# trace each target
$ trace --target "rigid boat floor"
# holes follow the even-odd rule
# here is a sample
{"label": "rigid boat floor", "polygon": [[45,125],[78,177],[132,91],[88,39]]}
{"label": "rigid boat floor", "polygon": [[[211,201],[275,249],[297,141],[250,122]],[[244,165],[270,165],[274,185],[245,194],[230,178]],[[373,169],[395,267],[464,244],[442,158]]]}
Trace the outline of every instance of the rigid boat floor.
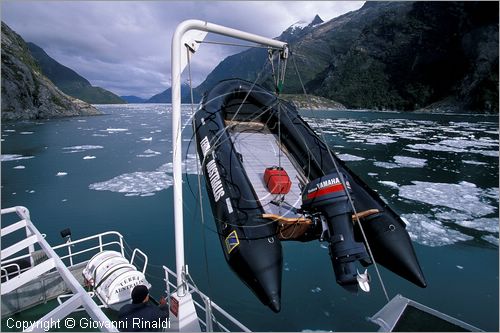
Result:
{"label": "rigid boat floor", "polygon": [[[296,214],[290,210],[290,206],[299,209],[302,203],[301,192],[299,185],[300,174],[285,151],[281,150],[276,136],[268,131],[263,126],[259,130],[244,126],[244,123],[239,123],[243,125],[237,127],[230,131],[232,140],[235,148],[242,156],[243,160],[243,166],[260,202],[266,213],[284,216],[296,216]],[[264,174],[266,167],[279,166],[284,168],[288,174],[292,183],[290,190],[286,195],[270,193],[264,181]]]}

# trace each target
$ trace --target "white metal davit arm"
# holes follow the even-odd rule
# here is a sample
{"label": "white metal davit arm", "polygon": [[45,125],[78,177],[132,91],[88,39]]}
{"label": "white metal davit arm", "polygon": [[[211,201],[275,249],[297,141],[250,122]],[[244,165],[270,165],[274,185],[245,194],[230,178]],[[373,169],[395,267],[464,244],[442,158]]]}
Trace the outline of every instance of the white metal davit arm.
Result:
{"label": "white metal davit arm", "polygon": [[177,282],[177,297],[181,298],[185,296],[186,292],[186,269],[184,251],[183,218],[182,169],[181,108],[181,74],[187,63],[187,52],[194,53],[199,45],[199,41],[203,40],[207,33],[210,32],[275,48],[282,49],[285,55],[288,49],[286,43],[257,35],[230,28],[200,20],[187,20],[180,23],[177,27],[174,33],[171,46],[172,118],[173,172],[174,223],[175,227],[176,264]]}
{"label": "white metal davit arm", "polygon": [[183,274],[185,269],[184,252],[183,225],[182,186],[182,167],[181,112],[181,74],[186,64],[182,59],[187,57],[186,53],[188,47],[192,53],[197,49],[199,41],[205,37],[206,33],[202,33],[197,36],[198,40],[185,41],[185,34],[193,30],[197,30],[203,32],[210,32],[222,35],[260,44],[266,46],[283,49],[286,53],[287,48],[287,44],[283,42],[211,23],[199,20],[186,20],[178,25],[173,35],[171,48],[172,102],[172,129],[173,151],[173,169],[174,211],[175,236],[176,250],[176,266],[178,294],[182,295],[184,291]]}

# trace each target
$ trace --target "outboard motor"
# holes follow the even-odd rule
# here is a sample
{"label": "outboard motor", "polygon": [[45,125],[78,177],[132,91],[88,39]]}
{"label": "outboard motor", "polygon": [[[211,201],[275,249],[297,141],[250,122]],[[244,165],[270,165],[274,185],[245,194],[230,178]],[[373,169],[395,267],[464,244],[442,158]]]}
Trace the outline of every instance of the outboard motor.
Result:
{"label": "outboard motor", "polygon": [[[329,242],[329,251],[336,278],[338,284],[347,288],[357,290],[358,278],[359,274],[354,263],[358,260],[370,260],[363,242],[355,242],[352,219],[352,208],[349,202],[346,190],[337,172],[332,173],[314,180],[305,186],[303,193],[302,203],[302,209],[311,214],[315,214],[320,213],[326,221],[327,229],[326,235],[322,236]],[[347,190],[352,191],[346,177],[344,174],[344,180],[346,180]]]}

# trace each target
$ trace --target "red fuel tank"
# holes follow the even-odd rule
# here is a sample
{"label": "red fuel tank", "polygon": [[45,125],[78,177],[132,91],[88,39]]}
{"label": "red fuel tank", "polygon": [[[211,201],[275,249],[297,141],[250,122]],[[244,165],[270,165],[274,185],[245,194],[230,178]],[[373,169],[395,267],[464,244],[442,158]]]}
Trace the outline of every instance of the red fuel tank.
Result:
{"label": "red fuel tank", "polygon": [[275,194],[286,194],[290,191],[291,185],[291,181],[286,171],[281,167],[272,166],[274,167],[269,167],[265,169],[264,178],[265,183],[270,193]]}

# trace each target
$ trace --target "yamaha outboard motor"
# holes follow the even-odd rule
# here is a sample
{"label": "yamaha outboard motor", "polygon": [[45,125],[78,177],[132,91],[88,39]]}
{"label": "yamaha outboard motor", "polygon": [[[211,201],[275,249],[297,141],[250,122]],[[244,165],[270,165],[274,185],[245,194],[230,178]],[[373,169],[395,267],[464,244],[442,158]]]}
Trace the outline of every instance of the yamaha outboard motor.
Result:
{"label": "yamaha outboard motor", "polygon": [[[339,177],[338,173],[334,172],[310,182],[304,187],[302,202],[303,200],[302,209],[311,214],[315,214],[320,213],[326,221],[328,231],[324,237],[329,243],[329,251],[336,278],[338,284],[347,288],[357,290],[358,276],[355,261],[360,260],[370,261],[364,243],[355,241],[352,220],[352,208],[349,202],[346,190]],[[346,182],[347,190],[351,191],[349,183],[345,174],[344,179]]]}

